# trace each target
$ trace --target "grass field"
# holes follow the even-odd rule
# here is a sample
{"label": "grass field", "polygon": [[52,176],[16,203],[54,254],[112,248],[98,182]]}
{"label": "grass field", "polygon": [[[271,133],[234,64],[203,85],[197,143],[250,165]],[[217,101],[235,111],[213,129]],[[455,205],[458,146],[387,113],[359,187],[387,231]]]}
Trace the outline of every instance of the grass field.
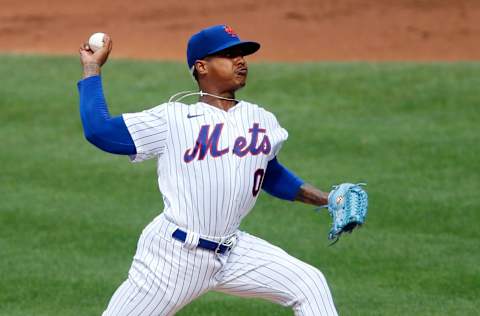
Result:
{"label": "grass field", "polygon": [[[327,236],[330,220],[326,213],[315,213],[311,207],[273,199],[265,194],[261,195],[255,209],[242,224],[242,229],[266,239],[319,268],[327,277],[340,315],[478,315],[480,304],[480,201],[479,197],[480,181],[480,63],[441,64],[400,64],[332,63],[328,64],[251,64],[249,83],[239,96],[263,105],[274,113],[291,135],[278,159],[306,180],[326,190],[334,183],[367,180],[370,197],[369,216],[365,227],[346,237],[333,247],[328,247]],[[126,276],[142,228],[162,210],[161,199],[156,187],[155,162],[131,165],[126,158],[103,153],[87,143],[83,137],[78,111],[76,84],[81,72],[77,59],[0,55],[0,133],[1,137],[0,212],[0,315],[100,315],[113,292]],[[104,69],[104,85],[112,114],[144,109],[163,102],[175,92],[195,88],[183,64],[112,60]],[[290,310],[259,300],[246,300],[210,292],[185,308],[178,315],[212,316],[217,315],[293,315]]]}

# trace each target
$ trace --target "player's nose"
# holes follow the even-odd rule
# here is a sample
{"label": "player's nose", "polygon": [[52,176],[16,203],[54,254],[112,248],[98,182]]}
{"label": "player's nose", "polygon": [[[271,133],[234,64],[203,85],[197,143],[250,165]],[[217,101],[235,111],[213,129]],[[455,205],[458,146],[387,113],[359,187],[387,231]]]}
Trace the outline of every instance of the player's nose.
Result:
{"label": "player's nose", "polygon": [[247,63],[244,56],[240,55],[234,58],[234,62],[237,67],[247,68],[245,67],[247,67]]}

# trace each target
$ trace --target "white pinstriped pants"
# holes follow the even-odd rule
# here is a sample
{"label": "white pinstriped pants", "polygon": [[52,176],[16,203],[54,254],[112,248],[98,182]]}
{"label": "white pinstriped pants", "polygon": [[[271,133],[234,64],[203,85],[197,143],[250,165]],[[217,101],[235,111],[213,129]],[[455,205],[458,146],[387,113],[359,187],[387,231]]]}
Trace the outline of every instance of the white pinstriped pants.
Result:
{"label": "white pinstriped pants", "polygon": [[145,228],[140,238],[128,278],[115,292],[102,316],[165,315],[173,315],[192,300],[211,290],[243,297],[262,298],[282,305],[291,307],[297,316],[337,315],[330,291],[323,275],[319,270],[291,256],[281,249],[261,239],[243,232],[238,233],[238,242],[230,252],[223,255],[217,255],[212,251],[199,248],[187,249],[183,243],[170,237],[177,226],[167,221],[162,214]]}

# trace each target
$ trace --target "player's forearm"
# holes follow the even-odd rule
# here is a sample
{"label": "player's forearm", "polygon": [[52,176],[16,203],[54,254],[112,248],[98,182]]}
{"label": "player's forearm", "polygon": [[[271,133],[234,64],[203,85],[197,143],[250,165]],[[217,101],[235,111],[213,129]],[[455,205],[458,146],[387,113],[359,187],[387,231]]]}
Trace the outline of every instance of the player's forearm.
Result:
{"label": "player's forearm", "polygon": [[83,79],[93,76],[98,75],[100,75],[101,71],[99,64],[92,62],[90,62],[83,65]]}
{"label": "player's forearm", "polygon": [[307,183],[304,183],[300,188],[300,189],[295,199],[297,201],[301,201],[301,202],[317,206],[322,206],[328,204],[328,193],[322,191]]}

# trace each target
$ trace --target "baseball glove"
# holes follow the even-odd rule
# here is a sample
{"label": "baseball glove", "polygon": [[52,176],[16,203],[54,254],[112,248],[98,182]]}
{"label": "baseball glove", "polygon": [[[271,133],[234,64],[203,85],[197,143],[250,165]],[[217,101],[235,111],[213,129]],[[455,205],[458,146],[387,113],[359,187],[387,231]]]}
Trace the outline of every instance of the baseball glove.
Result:
{"label": "baseball glove", "polygon": [[328,211],[333,220],[332,226],[330,231],[328,237],[331,240],[335,239],[333,243],[337,242],[341,234],[345,232],[351,233],[353,229],[364,224],[366,218],[368,203],[368,195],[361,187],[364,183],[355,184],[349,183],[345,183],[333,186],[333,190],[329,193],[328,200]]}

